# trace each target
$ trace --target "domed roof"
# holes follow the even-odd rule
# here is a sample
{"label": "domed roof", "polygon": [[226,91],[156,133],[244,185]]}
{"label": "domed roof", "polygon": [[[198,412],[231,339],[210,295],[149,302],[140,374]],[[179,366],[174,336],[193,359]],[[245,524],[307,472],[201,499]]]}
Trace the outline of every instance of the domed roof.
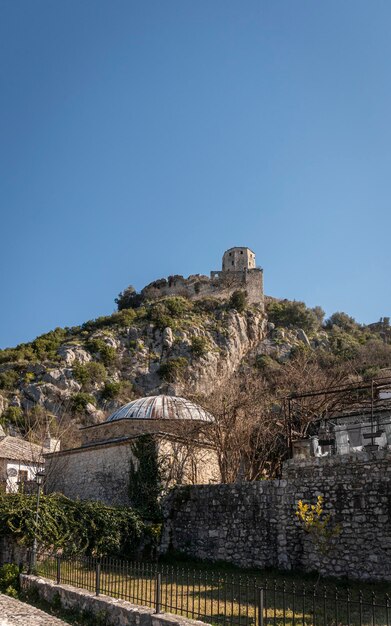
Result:
{"label": "domed roof", "polygon": [[124,419],[168,419],[189,420],[209,422],[214,422],[213,416],[197,405],[184,398],[180,397],[163,395],[145,397],[130,402],[118,409],[106,419],[106,422],[114,421]]}

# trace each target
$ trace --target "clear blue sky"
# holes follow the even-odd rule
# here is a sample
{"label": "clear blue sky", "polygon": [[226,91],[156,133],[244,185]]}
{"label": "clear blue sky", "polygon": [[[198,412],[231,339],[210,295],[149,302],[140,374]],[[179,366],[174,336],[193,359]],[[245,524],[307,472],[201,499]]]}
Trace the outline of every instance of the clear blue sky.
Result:
{"label": "clear blue sky", "polygon": [[172,274],[206,273],[220,267],[222,252],[233,245],[248,245],[257,253],[257,263],[264,267],[266,293],[321,305],[328,314],[340,309],[366,323],[391,314],[391,122],[391,3],[387,0],[328,0],[324,2],[297,0],[0,0],[0,290],[0,347],[12,346],[58,326],[72,325],[114,311],[114,297],[130,283],[139,289],[151,280]]}

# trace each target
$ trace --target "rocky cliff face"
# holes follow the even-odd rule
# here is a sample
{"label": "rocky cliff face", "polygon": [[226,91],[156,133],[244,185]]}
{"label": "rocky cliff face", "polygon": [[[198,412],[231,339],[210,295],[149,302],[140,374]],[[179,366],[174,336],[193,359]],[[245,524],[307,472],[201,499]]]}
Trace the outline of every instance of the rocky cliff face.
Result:
{"label": "rocky cliff face", "polygon": [[138,396],[157,394],[163,392],[179,395],[194,394],[208,394],[238,369],[243,360],[258,349],[267,336],[267,322],[262,308],[254,306],[239,312],[225,303],[210,300],[192,303],[178,296],[155,302],[135,310],[127,310],[87,323],[81,327],[53,331],[29,344],[0,352],[0,412],[5,419],[28,412],[38,406],[54,414],[66,411],[84,416],[87,423],[102,421],[105,413],[127,400]]}
{"label": "rocky cliff face", "polygon": [[102,421],[108,412],[136,397],[164,393],[188,396],[194,394],[208,395],[226,381],[245,364],[251,363],[264,373],[268,369],[278,367],[303,350],[316,356],[328,353],[338,362],[356,358],[355,370],[372,373],[391,365],[391,347],[375,329],[361,326],[344,314],[336,314],[325,324],[315,316],[315,310],[306,309],[303,303],[271,300],[268,307],[269,322],[261,305],[248,306],[242,299],[224,301],[208,298],[192,301],[180,296],[172,296],[145,302],[137,308],[124,309],[112,315],[87,322],[79,327],[56,329],[27,344],[0,351],[0,422],[6,426],[23,424],[30,413],[45,418],[46,414],[73,416],[77,423],[88,424]]}

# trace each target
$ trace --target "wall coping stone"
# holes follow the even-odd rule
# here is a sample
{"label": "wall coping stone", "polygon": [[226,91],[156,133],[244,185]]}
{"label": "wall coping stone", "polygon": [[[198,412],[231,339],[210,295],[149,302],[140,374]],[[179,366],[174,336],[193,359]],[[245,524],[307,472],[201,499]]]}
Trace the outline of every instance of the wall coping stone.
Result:
{"label": "wall coping stone", "polygon": [[391,462],[391,449],[380,449],[372,452],[363,451],[359,452],[353,452],[342,455],[336,455],[324,457],[315,457],[308,459],[301,459],[297,458],[288,460],[283,463],[283,475],[285,469],[313,467],[335,466],[356,463],[370,463],[374,461],[382,461]]}
{"label": "wall coping stone", "polygon": [[41,598],[51,603],[59,596],[63,609],[76,609],[82,611],[88,611],[95,615],[104,614],[107,626],[205,626],[205,622],[199,621],[168,613],[155,614],[153,609],[133,604],[127,601],[104,595],[95,596],[94,592],[63,584],[58,585],[54,581],[33,575],[21,574],[20,579],[21,588],[25,591],[36,589]]}

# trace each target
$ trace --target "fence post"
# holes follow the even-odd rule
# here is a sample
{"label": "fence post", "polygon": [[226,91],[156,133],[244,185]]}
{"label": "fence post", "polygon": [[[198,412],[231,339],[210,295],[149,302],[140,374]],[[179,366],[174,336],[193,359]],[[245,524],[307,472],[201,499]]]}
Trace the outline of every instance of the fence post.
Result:
{"label": "fence post", "polygon": [[99,561],[96,561],[96,570],[95,575],[96,573],[95,580],[95,586],[96,596],[99,596],[100,592],[100,582],[101,566]]}
{"label": "fence post", "polygon": [[155,607],[155,612],[156,614],[161,613],[161,573],[157,571],[156,576],[156,586]]}
{"label": "fence post", "polygon": [[264,590],[262,586],[260,589],[259,587],[258,606],[258,626],[264,626]]}
{"label": "fence post", "polygon": [[58,554],[57,559],[57,584],[60,584],[61,578],[61,558]]}

